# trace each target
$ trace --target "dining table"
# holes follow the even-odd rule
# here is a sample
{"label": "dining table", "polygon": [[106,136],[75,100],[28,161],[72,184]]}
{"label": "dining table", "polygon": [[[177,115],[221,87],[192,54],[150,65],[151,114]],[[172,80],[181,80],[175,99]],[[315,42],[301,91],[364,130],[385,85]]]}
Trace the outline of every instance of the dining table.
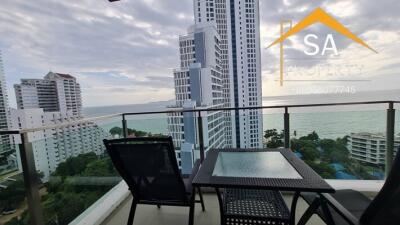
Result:
{"label": "dining table", "polygon": [[[210,188],[214,188],[217,194],[220,207],[221,219],[221,224],[263,224],[266,220],[272,224],[284,224],[295,225],[296,207],[301,192],[309,192],[316,193],[320,198],[319,206],[327,218],[328,223],[332,220],[327,204],[324,200],[324,196],[328,193],[334,193],[335,189],[330,186],[327,182],[290,149],[284,148],[245,149],[235,148],[230,149],[211,149],[207,151],[205,159],[201,164],[200,168],[192,183],[194,187],[202,188],[206,187]],[[293,194],[290,209],[287,206],[282,196],[282,192]],[[300,222],[305,223],[301,218]]]}

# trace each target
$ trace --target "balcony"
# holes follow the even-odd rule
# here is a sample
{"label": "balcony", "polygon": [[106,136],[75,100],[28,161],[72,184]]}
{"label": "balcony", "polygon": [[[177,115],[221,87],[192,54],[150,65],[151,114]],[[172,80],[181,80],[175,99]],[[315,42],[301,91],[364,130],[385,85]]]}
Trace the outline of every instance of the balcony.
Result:
{"label": "balcony", "polygon": [[[132,198],[124,182],[118,185],[79,217],[74,220],[71,224],[98,224],[105,225],[126,224],[132,199]],[[147,224],[162,225],[166,224],[183,225],[187,225],[188,215],[188,209],[180,207],[164,206],[159,210],[156,206],[146,205],[139,205],[136,212],[134,224]],[[200,225],[215,225],[220,224],[219,206],[216,194],[211,190],[205,190],[204,199],[207,210],[203,213],[198,205],[195,211],[195,224]],[[328,182],[337,189],[357,189],[372,198],[381,187],[384,181],[345,181],[329,180]],[[296,222],[299,218],[309,206],[304,200],[300,199],[297,206],[296,213]],[[317,215],[313,215],[307,225],[318,225],[325,224]],[[284,198],[287,205],[291,205],[292,195],[288,193],[284,193]]]}
{"label": "balcony", "polygon": [[[11,135],[14,141],[12,146],[18,159],[14,168],[7,168],[7,172],[0,176],[0,196],[10,193],[14,198],[9,198],[7,204],[0,202],[4,215],[0,215],[0,224],[23,224],[125,224],[130,206],[131,196],[126,185],[110,165],[101,142],[102,138],[113,138],[132,135],[139,136],[166,135],[170,134],[167,116],[170,114],[179,115],[184,119],[176,121],[184,123],[188,120],[193,127],[186,127],[186,123],[182,130],[175,130],[187,139],[191,138],[186,132],[194,129],[192,153],[188,155],[178,143],[175,147],[176,155],[181,157],[180,162],[188,157],[203,159],[210,148],[217,148],[219,144],[212,141],[222,139],[219,132],[208,132],[208,123],[213,123],[219,119],[209,116],[221,112],[239,111],[241,117],[249,117],[248,110],[260,110],[264,123],[261,131],[267,131],[262,145],[270,147],[283,147],[290,148],[335,189],[355,189],[363,192],[372,198],[380,189],[383,183],[382,177],[375,174],[383,174],[390,164],[393,157],[395,129],[400,129],[400,123],[394,120],[398,101],[374,102],[332,103],[307,105],[267,106],[256,108],[200,109],[173,111],[131,113],[123,113],[65,122],[49,126],[10,131],[0,131],[1,135]],[[373,125],[377,132],[386,133],[387,147],[385,156],[387,161],[384,168],[350,160],[350,154],[340,145],[343,136],[352,132],[364,132],[367,124]],[[188,208],[163,206],[160,210],[156,207],[139,205],[135,218],[135,224],[187,224]],[[207,189],[205,195],[206,212],[200,212],[198,205],[195,213],[195,224],[220,224],[218,201],[213,189]],[[309,206],[301,199],[296,209],[297,220]],[[62,129],[65,134],[65,139],[51,135],[44,137],[40,132],[57,132]],[[75,128],[83,122],[88,130],[87,136],[82,138],[80,129]],[[352,120],[350,130],[340,131],[337,127],[344,125]],[[303,147],[304,142],[319,142],[313,146],[314,151]],[[308,224],[324,224],[317,216],[313,216]],[[283,193],[285,201],[289,206],[292,198],[291,193]],[[66,149],[57,147],[67,145],[73,136],[75,144]],[[375,110],[359,110],[360,106],[373,106]],[[329,119],[335,114],[339,115],[335,125]],[[185,164],[180,164],[183,174],[187,168]],[[317,109],[321,112],[307,112],[309,108]],[[89,139],[91,129],[96,137]],[[225,118],[227,114],[223,112],[220,117]],[[337,110],[341,107],[347,107],[346,110]],[[348,156],[345,160],[337,156]],[[61,161],[51,160],[53,156]],[[73,147],[83,151],[73,151]],[[207,110],[217,112],[208,114]],[[230,119],[236,119],[234,114]],[[371,122],[368,118],[375,118]]]}

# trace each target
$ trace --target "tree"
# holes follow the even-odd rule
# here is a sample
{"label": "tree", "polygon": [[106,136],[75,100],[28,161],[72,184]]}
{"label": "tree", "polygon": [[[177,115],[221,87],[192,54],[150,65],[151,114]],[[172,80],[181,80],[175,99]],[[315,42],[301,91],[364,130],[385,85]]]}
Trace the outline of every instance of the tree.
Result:
{"label": "tree", "polygon": [[305,146],[305,147],[300,148],[299,152],[303,155],[303,160],[314,162],[315,161],[320,158],[320,154],[316,148],[309,147]]}
{"label": "tree", "polygon": [[319,138],[318,134],[314,131],[313,132],[309,134],[306,136],[300,137],[300,140],[308,140],[316,142],[320,139]]}
{"label": "tree", "polygon": [[4,189],[0,189],[0,205],[0,209],[6,208],[9,210],[17,208],[24,200],[25,198],[25,189],[24,182],[22,178],[23,177],[18,177],[15,181],[11,183],[8,187]]}
{"label": "tree", "polygon": [[[147,136],[152,136],[151,133],[150,133],[143,131],[133,129],[129,128],[127,130],[128,136],[142,137]],[[110,131],[109,131],[111,135],[116,135],[123,136],[123,129],[119,127],[115,127],[111,128]]]}
{"label": "tree", "polygon": [[110,134],[114,136],[117,135],[122,136],[123,132],[123,129],[119,127],[114,127],[112,128],[111,128],[109,132],[110,132]]}
{"label": "tree", "polygon": [[109,156],[98,156],[93,153],[88,153],[73,157],[62,163],[59,166],[53,174],[53,178],[58,178],[46,184],[48,193],[45,197],[42,198],[45,214],[45,220],[47,225],[66,225],[82,213],[86,209],[107,192],[112,186],[112,185],[98,183],[94,184],[86,183],[81,184],[74,182],[74,178],[91,177],[101,177],[118,176]]}
{"label": "tree", "polygon": [[267,141],[267,147],[269,148],[273,148],[282,147],[283,145],[283,140],[284,136],[283,131],[280,133],[278,133],[276,129],[272,129],[270,130],[266,130],[264,136]]}
{"label": "tree", "polygon": [[79,157],[72,157],[67,159],[66,161],[59,164],[54,174],[52,175],[57,176],[61,176],[63,177],[76,175],[82,173],[85,169],[87,164],[92,161],[96,160],[98,157],[95,153],[92,152],[88,153],[79,155]]}
{"label": "tree", "polygon": [[336,177],[335,173],[337,172],[327,163],[325,162],[318,162],[320,163],[314,162],[307,162],[308,165],[317,173],[322,177],[325,179],[335,179]]}

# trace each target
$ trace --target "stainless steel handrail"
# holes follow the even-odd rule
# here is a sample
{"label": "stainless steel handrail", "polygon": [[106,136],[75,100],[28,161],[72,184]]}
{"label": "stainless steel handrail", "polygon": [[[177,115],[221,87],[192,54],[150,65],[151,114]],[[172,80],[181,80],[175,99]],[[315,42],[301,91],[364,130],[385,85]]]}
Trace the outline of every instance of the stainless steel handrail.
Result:
{"label": "stainless steel handrail", "polygon": [[33,128],[22,129],[16,130],[0,130],[0,135],[15,134],[21,134],[26,133],[33,132],[50,129],[54,129],[66,127],[80,124],[85,123],[114,118],[122,116],[122,113],[118,113],[116,114],[111,114],[102,116],[86,118],[63,122],[61,123],[44,126],[37,127]]}

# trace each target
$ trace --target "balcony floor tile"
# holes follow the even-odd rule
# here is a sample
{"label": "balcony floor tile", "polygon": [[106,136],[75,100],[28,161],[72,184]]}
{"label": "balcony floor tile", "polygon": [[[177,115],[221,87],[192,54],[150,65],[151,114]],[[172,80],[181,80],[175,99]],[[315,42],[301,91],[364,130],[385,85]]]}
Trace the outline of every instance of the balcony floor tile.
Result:
{"label": "balcony floor tile", "polygon": [[[189,208],[185,207],[179,207],[163,206],[158,210],[156,206],[142,205],[138,205],[136,212],[134,224],[139,225],[187,225],[188,223]],[[202,213],[200,204],[196,204],[195,217],[194,225],[218,225],[220,222],[219,207],[217,198],[215,194],[204,194],[204,198],[206,207],[206,211]],[[131,197],[122,203],[120,207],[115,210],[101,225],[125,225],[127,222],[131,201]],[[303,214],[308,205],[301,198],[298,203],[297,212],[296,210],[297,220]],[[325,223],[318,217],[314,215],[306,225],[320,225]],[[286,202],[290,207],[291,199],[291,195],[283,195]]]}

